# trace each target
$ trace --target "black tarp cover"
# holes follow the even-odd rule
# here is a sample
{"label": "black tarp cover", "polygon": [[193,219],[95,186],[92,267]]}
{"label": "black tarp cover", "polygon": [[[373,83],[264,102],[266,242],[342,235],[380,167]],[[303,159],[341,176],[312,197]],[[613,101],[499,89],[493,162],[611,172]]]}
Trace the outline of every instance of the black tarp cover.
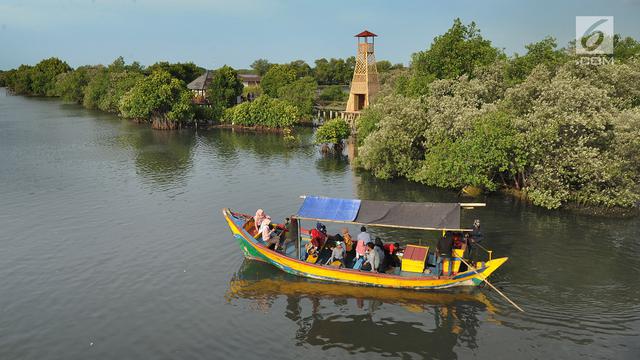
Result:
{"label": "black tarp cover", "polygon": [[358,214],[354,222],[366,224],[389,225],[393,226],[423,228],[440,229],[460,229],[460,205],[457,203],[430,203],[396,202],[362,200]]}

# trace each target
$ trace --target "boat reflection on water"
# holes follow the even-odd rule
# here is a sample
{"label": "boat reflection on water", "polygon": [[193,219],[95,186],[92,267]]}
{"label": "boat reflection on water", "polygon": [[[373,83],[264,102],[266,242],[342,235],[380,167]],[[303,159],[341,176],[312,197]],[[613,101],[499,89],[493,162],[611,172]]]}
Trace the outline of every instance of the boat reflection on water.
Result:
{"label": "boat reflection on water", "polygon": [[295,337],[299,345],[309,345],[327,348],[338,347],[353,353],[373,351],[390,355],[409,354],[420,354],[425,357],[448,357],[454,355],[453,348],[458,344],[475,349],[477,329],[483,321],[499,323],[495,316],[497,310],[487,296],[477,288],[452,291],[425,292],[408,290],[366,287],[316,281],[287,274],[261,262],[245,259],[240,268],[232,277],[226,297],[227,301],[248,300],[250,309],[266,313],[279,306],[281,298],[286,300],[285,316],[298,325]]}

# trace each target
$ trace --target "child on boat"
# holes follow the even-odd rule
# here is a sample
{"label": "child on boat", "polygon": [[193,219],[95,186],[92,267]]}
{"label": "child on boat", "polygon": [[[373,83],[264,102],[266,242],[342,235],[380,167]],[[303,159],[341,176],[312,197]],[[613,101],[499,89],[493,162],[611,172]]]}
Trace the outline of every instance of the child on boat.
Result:
{"label": "child on boat", "polygon": [[334,261],[337,261],[340,267],[344,266],[344,263],[345,251],[341,242],[337,242],[334,247],[333,247],[331,256],[327,262],[326,261],[326,265],[334,265],[335,267]]}

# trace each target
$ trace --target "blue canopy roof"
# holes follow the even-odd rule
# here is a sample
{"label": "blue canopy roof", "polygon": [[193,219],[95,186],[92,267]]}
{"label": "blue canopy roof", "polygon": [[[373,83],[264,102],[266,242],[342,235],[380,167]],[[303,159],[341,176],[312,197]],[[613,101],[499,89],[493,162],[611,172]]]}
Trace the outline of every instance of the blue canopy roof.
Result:
{"label": "blue canopy roof", "polygon": [[306,196],[303,203],[300,208],[297,215],[300,217],[338,221],[346,221],[351,222],[355,220],[357,216],[360,207],[361,201],[356,199],[348,199],[332,198],[312,196]]}

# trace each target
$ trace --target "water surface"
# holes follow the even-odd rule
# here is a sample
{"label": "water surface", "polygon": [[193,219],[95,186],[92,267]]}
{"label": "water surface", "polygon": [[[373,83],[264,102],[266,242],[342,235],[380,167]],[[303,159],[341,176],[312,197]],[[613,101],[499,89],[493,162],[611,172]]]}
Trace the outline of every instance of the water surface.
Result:
{"label": "water surface", "polygon": [[[639,219],[611,219],[537,208],[499,195],[485,199],[489,206],[462,217],[468,225],[476,216],[482,220],[488,243],[497,255],[511,258],[491,279],[528,312],[519,313],[486,288],[437,294],[366,288],[313,282],[287,275],[265,264],[244,260],[219,211],[225,206],[250,213],[260,206],[274,217],[288,216],[298,208],[301,194],[413,201],[458,201],[456,194],[402,181],[386,182],[353,171],[345,159],[321,158],[307,131],[301,131],[302,147],[289,147],[276,135],[232,132],[228,130],[162,132],[54,100],[7,96],[0,91],[0,359],[76,359],[99,358],[153,359],[382,358],[638,358],[640,351],[640,246],[638,242]],[[433,244],[436,235],[412,231],[379,231],[375,234],[391,241],[399,237]]]}

